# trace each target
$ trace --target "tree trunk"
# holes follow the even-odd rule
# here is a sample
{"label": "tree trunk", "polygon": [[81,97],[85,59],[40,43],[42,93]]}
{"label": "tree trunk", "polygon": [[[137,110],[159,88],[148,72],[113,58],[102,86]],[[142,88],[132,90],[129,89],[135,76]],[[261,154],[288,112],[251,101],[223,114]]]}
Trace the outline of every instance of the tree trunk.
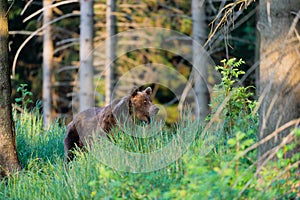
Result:
{"label": "tree trunk", "polygon": [[105,74],[105,101],[107,105],[110,103],[111,99],[112,92],[113,78],[113,74],[115,54],[115,43],[116,45],[115,37],[111,37],[116,34],[116,19],[113,12],[115,12],[116,7],[115,2],[115,0],[107,0],[106,15],[106,29],[107,33],[106,46],[106,53]]}
{"label": "tree trunk", "polygon": [[1,0],[0,3],[0,65],[0,180],[4,177],[21,168],[18,159],[16,150],[16,146],[14,124],[12,118],[11,95],[11,90],[10,69],[8,63],[8,20],[6,15],[7,9],[7,0]]}
{"label": "tree trunk", "polygon": [[79,110],[82,111],[88,109],[94,105],[94,87],[93,80],[94,76],[93,61],[93,33],[94,29],[93,22],[93,0],[81,0],[80,3],[80,58],[79,81]]}
{"label": "tree trunk", "polygon": [[[300,117],[300,58],[299,54],[300,46],[299,40],[296,38],[295,29],[300,33],[299,24],[293,23],[296,14],[300,9],[300,0],[274,0],[270,1],[262,0],[260,2],[258,28],[260,32],[260,95],[264,97],[260,110],[260,128],[259,139],[264,138],[286,122]],[[290,130],[286,130],[278,135],[275,139],[264,144],[258,148],[258,158],[259,158],[280,142],[282,137]],[[261,162],[257,165],[260,166]]]}
{"label": "tree trunk", "polygon": [[200,120],[204,120],[207,115],[209,111],[208,102],[209,104],[209,94],[207,86],[207,61],[206,56],[203,55],[203,51],[200,46],[203,45],[207,36],[207,26],[205,22],[206,17],[205,10],[205,5],[204,1],[198,0],[192,0],[192,10],[193,32],[193,67],[194,85],[194,89],[197,101],[195,113],[197,118],[200,118]]}
{"label": "tree trunk", "polygon": [[[53,44],[51,30],[51,25],[48,25],[43,31],[43,122],[44,128],[48,128],[51,122],[52,118],[51,109],[52,111],[52,93],[51,80],[53,64]],[[52,8],[48,8],[50,9],[45,9],[43,13],[43,23],[44,25],[50,22],[52,18],[53,14],[52,13]],[[51,6],[52,2],[52,0],[43,0],[43,7]]]}

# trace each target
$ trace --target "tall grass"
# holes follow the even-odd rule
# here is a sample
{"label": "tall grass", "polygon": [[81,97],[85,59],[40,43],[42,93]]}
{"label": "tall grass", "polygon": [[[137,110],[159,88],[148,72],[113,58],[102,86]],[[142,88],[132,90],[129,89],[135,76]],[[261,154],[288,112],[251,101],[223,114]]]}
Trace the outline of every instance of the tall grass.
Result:
{"label": "tall grass", "polygon": [[36,108],[30,112],[25,111],[25,112],[17,114],[17,112],[14,113],[15,123],[15,127],[17,135],[17,150],[19,154],[18,156],[21,164],[24,167],[28,166],[31,160],[38,160],[41,162],[49,162],[54,163],[57,157],[62,157],[64,153],[63,150],[63,139],[65,132],[65,127],[60,125],[58,122],[54,122],[52,126],[47,130],[43,130],[42,117]]}
{"label": "tall grass", "polygon": [[[119,172],[113,169],[107,167],[100,162],[97,150],[101,149],[101,145],[94,145],[92,150],[88,153],[77,151],[77,156],[75,160],[68,164],[64,163],[63,140],[65,133],[65,127],[56,122],[47,130],[43,130],[42,125],[42,117],[36,112],[31,113],[27,112],[20,114],[14,114],[16,120],[17,144],[20,162],[24,169],[7,180],[0,182],[0,199],[64,199],[117,198],[140,198],[160,195],[170,187],[171,183],[175,182],[181,177],[183,172],[179,161],[174,162],[166,168],[154,172],[142,174],[134,174],[126,172]],[[159,148],[163,142],[169,140],[167,134],[160,130],[160,136],[162,143],[156,142],[152,142],[147,145],[144,139],[138,140],[129,135],[116,133],[115,143],[122,148],[133,151],[147,151],[153,147]]]}
{"label": "tall grass", "polygon": [[[206,135],[201,134],[202,129],[197,122],[187,119],[172,129],[159,129],[158,124],[146,130],[150,132],[154,131],[157,136],[153,138],[138,138],[116,131],[114,141],[115,145],[129,152],[149,153],[154,152],[167,144],[185,139],[192,142],[186,148],[183,156],[163,168],[151,172],[135,173],[127,172],[125,167],[122,172],[102,164],[104,155],[111,157],[111,161],[119,162],[118,154],[103,151],[103,143],[96,144],[90,148],[89,152],[76,151],[76,159],[68,164],[64,163],[63,140],[65,133],[65,127],[56,122],[47,130],[42,129],[42,117],[35,111],[14,115],[17,135],[17,145],[20,162],[24,169],[11,177],[0,182],[0,199],[124,199],[233,199],[237,198],[244,199],[268,199],[281,198],[286,199],[295,197],[299,191],[296,186],[297,180],[296,176],[297,168],[288,164],[282,164],[286,159],[280,159],[281,163],[271,162],[265,169],[265,175],[263,182],[259,182],[255,174],[256,150],[251,151],[237,160],[232,160],[246,148],[254,143],[246,136],[256,132],[252,126],[244,126],[235,133],[236,136],[227,141],[218,139],[217,144],[214,137],[207,137],[214,134],[214,136],[223,135],[221,126],[213,126],[207,129]],[[253,178],[246,190],[241,193],[245,185]],[[169,152],[165,156],[166,160],[174,155]],[[238,142],[241,149],[235,149]],[[135,131],[143,131],[142,126]],[[287,173],[283,173],[285,169]]]}

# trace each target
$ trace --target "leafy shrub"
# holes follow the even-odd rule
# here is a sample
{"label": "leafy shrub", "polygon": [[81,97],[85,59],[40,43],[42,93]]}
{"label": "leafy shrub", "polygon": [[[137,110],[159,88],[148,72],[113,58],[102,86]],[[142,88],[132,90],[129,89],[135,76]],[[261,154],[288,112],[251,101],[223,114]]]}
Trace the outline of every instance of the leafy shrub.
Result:
{"label": "leafy shrub", "polygon": [[220,84],[216,85],[213,89],[214,96],[213,96],[211,104],[212,113],[209,118],[210,120],[215,113],[216,113],[218,109],[222,109],[222,111],[218,117],[219,119],[223,120],[223,126],[225,138],[231,137],[232,133],[236,132],[235,128],[239,127],[246,130],[250,127],[245,127],[245,126],[249,120],[254,127],[257,122],[256,120],[257,116],[250,115],[257,103],[253,100],[253,95],[250,91],[254,86],[238,86],[238,80],[239,76],[246,73],[238,68],[245,63],[242,59],[236,61],[236,57],[228,60],[222,60],[223,66],[216,66],[216,70],[220,71],[222,76],[222,80]]}

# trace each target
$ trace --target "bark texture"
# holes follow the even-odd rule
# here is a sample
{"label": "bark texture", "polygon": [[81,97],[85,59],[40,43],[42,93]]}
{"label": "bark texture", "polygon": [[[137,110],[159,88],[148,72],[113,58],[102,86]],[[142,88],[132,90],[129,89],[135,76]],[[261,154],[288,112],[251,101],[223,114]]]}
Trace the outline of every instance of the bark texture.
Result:
{"label": "bark texture", "polygon": [[[53,117],[51,112],[52,110],[52,92],[51,81],[53,65],[53,43],[51,30],[51,26],[49,23],[53,17],[52,8],[48,8],[50,9],[45,9],[43,13],[43,25],[46,26],[43,31],[43,124],[45,128],[48,128],[50,124]],[[47,7],[52,5],[52,0],[43,0],[43,7]]]}
{"label": "bark texture", "polygon": [[113,71],[114,67],[115,51],[115,46],[116,44],[115,37],[111,37],[115,35],[116,31],[116,18],[114,14],[116,7],[115,0],[107,0],[106,21],[106,28],[107,34],[106,45],[106,49],[105,78],[105,99],[106,105],[110,104],[111,102],[112,91],[113,83]]}
{"label": "bark texture", "polygon": [[94,87],[93,80],[94,76],[93,61],[93,33],[94,29],[93,22],[93,0],[84,0],[80,2],[80,58],[79,81],[79,110],[82,111],[88,109],[94,105]]}
{"label": "bark texture", "polygon": [[1,0],[0,3],[0,65],[0,179],[7,176],[15,171],[20,169],[20,167],[17,155],[16,148],[15,134],[14,125],[12,118],[11,95],[10,69],[8,63],[8,22],[6,14],[7,10],[7,0]]}
{"label": "bark texture", "polygon": [[[278,128],[287,122],[300,117],[300,43],[296,36],[296,31],[300,33],[299,24],[295,18],[300,9],[300,0],[271,0],[273,1],[261,0],[259,7],[259,20],[257,26],[260,33],[260,95],[264,97],[262,102],[260,111],[261,123],[259,138],[260,139],[264,138]],[[259,158],[280,142],[282,137],[290,131],[286,130],[279,134],[275,139],[270,141],[259,147],[258,152],[258,156]]]}
{"label": "bark texture", "polygon": [[197,101],[195,113],[197,118],[204,120],[207,115],[209,111],[208,102],[209,104],[209,93],[207,85],[207,63],[208,65],[207,57],[204,53],[201,47],[204,43],[207,36],[207,26],[205,21],[206,17],[205,10],[205,2],[201,0],[192,0],[192,9],[193,31],[193,65],[194,85],[194,89]]}

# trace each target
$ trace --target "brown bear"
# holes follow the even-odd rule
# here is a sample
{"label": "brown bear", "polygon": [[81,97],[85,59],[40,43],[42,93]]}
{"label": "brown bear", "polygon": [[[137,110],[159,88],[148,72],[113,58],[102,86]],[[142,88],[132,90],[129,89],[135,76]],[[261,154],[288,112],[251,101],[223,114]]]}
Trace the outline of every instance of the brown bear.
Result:
{"label": "brown bear", "polygon": [[137,121],[142,121],[146,123],[150,123],[152,116],[156,115],[159,109],[153,104],[151,99],[152,89],[149,87],[142,91],[141,91],[135,86],[128,95],[119,100],[115,100],[110,104],[102,108],[98,107],[90,108],[77,114],[73,119],[67,126],[67,131],[66,136],[64,140],[64,147],[66,155],[67,160],[69,161],[73,159],[74,155],[72,154],[72,150],[76,147],[81,148],[87,145],[87,141],[90,145],[92,143],[92,139],[93,133],[95,133],[105,137],[109,134],[111,134],[110,131],[114,126],[119,126],[129,121],[132,124]]}

